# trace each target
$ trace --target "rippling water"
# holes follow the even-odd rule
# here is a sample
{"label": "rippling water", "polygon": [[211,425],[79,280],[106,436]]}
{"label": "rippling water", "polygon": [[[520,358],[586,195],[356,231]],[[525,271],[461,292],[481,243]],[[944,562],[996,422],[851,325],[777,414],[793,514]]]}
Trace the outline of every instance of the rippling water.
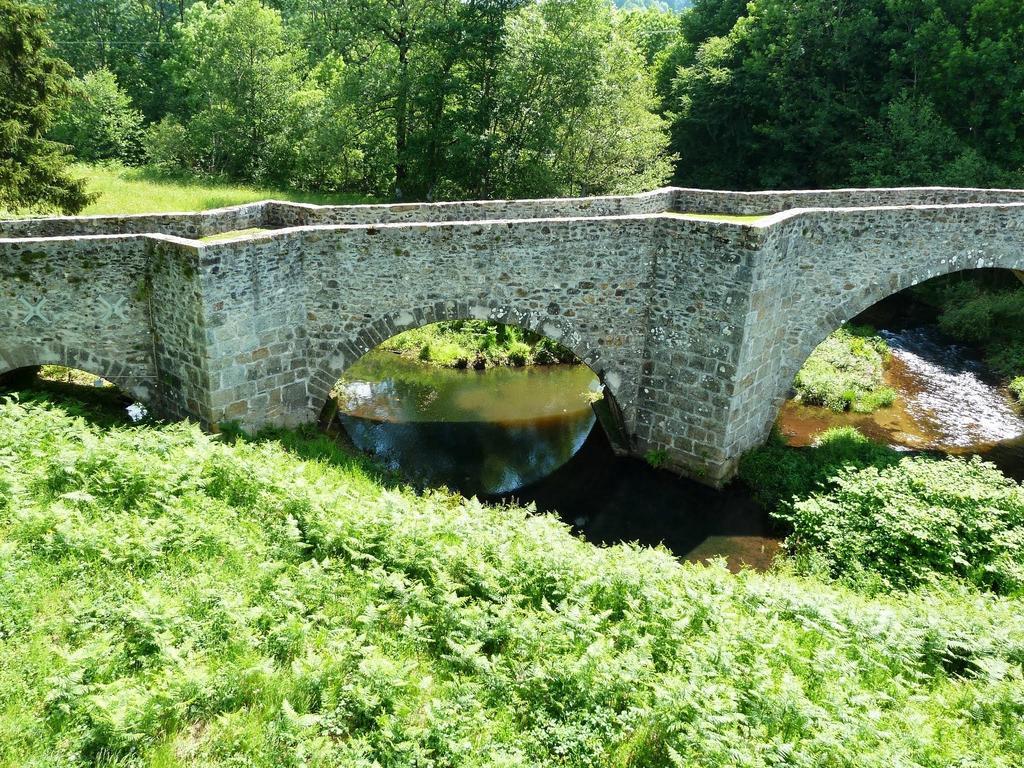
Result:
{"label": "rippling water", "polygon": [[780,429],[792,445],[810,445],[823,430],[835,426],[853,426],[871,438],[900,449],[936,451],[962,455],[976,454],[994,462],[1007,474],[1018,479],[1024,478],[1024,412],[998,380],[969,349],[950,340],[933,325],[913,325],[908,327],[878,331],[892,349],[893,359],[885,374],[885,382],[898,392],[894,406],[871,414],[836,414],[822,408],[805,406],[792,401],[785,405],[779,419]]}
{"label": "rippling water", "polygon": [[894,372],[901,380],[897,381],[905,410],[919,425],[918,431],[923,447],[944,450],[966,449],[1018,438],[1024,435],[1024,417],[1013,404],[1007,391],[1003,389],[982,364],[964,347],[949,343],[932,327],[919,327],[895,332],[884,330],[879,333],[889,343],[898,366]]}

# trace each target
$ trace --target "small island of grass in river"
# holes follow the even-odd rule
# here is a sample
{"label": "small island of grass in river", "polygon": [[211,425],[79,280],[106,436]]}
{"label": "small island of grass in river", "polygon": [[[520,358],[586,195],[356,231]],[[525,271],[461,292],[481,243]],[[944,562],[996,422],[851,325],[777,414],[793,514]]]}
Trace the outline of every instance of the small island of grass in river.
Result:
{"label": "small island of grass in river", "polygon": [[576,356],[569,350],[552,340],[516,326],[477,320],[436,323],[401,333],[383,342],[381,348],[440,367],[480,369],[501,366],[545,365],[560,363],[578,363]]}
{"label": "small island of grass in river", "polygon": [[813,352],[797,376],[794,383],[798,401],[808,405],[820,405],[837,412],[850,411],[857,413],[869,413],[892,405],[896,397],[896,391],[884,383],[885,369],[891,359],[891,352],[885,341],[869,326],[847,325],[835,332]]}

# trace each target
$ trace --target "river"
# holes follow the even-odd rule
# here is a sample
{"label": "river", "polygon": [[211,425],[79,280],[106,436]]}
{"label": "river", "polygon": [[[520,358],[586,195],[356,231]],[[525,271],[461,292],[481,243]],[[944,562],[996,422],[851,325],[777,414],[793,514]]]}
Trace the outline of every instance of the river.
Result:
{"label": "river", "polygon": [[[663,544],[680,557],[691,561],[723,556],[731,567],[768,568],[784,534],[738,482],[719,492],[634,459],[615,457],[602,428],[597,428],[590,398],[601,389],[596,376],[585,366],[565,365],[475,370],[441,369],[377,349],[353,366],[339,385],[337,421],[354,443],[419,486],[442,486],[492,502],[522,502],[557,514],[579,534],[600,545],[633,540],[648,545]],[[882,333],[894,352],[885,379],[900,395],[895,406],[869,415],[839,414],[789,401],[779,417],[779,428],[793,446],[808,446],[828,427],[851,424],[872,438],[901,449],[965,455],[979,452],[1018,480],[1024,478],[1024,416],[1004,389],[968,349],[950,342],[931,324],[893,322]]]}

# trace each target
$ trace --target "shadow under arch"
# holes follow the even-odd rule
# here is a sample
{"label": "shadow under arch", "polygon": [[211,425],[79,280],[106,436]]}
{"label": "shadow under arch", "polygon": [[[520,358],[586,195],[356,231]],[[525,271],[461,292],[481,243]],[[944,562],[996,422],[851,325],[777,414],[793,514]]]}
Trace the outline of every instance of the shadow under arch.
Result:
{"label": "shadow under arch", "polygon": [[355,334],[323,343],[310,377],[308,390],[311,406],[322,422],[334,388],[347,369],[362,357],[385,341],[403,332],[441,322],[480,320],[518,327],[554,341],[571,351],[581,363],[589,366],[601,383],[604,397],[594,405],[595,414],[616,452],[627,453],[631,447],[624,414],[619,404],[624,380],[622,373],[605,369],[601,364],[601,349],[586,342],[586,337],[565,318],[521,310],[498,304],[473,304],[465,302],[439,302],[422,307],[397,309],[367,320]]}
{"label": "shadow under arch", "polygon": [[[782,408],[790,395],[794,379],[815,350],[833,333],[868,310],[904,291],[936,279],[958,274],[967,274],[997,271],[1020,275],[1016,267],[991,264],[968,267],[951,263],[952,268],[945,271],[941,270],[922,275],[906,273],[893,273],[887,283],[872,283],[860,291],[850,293],[825,317],[801,330],[794,343],[790,344],[785,355],[779,381],[775,385],[771,400],[770,417],[766,431],[770,430],[778,419]],[[1024,267],[1024,253],[1020,259]],[[1024,289],[1024,277],[1020,288]]]}
{"label": "shadow under arch", "polygon": [[85,371],[109,381],[128,397],[149,406],[155,404],[157,393],[151,377],[138,374],[131,365],[116,361],[94,351],[89,351],[64,345],[50,345],[46,347],[23,345],[0,345],[0,376],[24,369],[47,365],[56,365]]}

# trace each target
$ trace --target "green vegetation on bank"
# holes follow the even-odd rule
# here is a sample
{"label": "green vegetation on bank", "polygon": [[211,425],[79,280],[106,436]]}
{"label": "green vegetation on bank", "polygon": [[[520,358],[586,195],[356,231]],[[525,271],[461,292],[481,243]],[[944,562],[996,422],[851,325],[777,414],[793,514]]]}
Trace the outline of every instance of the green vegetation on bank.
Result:
{"label": "green vegetation on bank", "polygon": [[799,401],[809,405],[821,405],[837,412],[849,410],[860,413],[870,413],[878,409],[891,406],[897,396],[893,389],[884,385],[883,378],[884,370],[891,357],[891,353],[885,341],[871,327],[847,325],[835,332],[813,352],[795,378],[794,385]]}
{"label": "green vegetation on bank", "polygon": [[7,401],[0,411],[0,766],[361,766],[609,766],[613,768],[750,765],[1018,765],[1024,758],[1024,613],[1022,601],[975,591],[960,582],[875,598],[783,573],[730,575],[722,565],[682,565],[664,551],[622,546],[601,549],[574,538],[555,518],[440,494],[417,495],[384,483],[362,460],[345,457],[327,439],[300,440],[305,460],[272,441],[224,443],[188,425],[100,428],[46,401]]}
{"label": "green vegetation on bank", "polygon": [[483,368],[506,365],[511,366],[538,365],[579,362],[573,353],[552,340],[516,326],[487,321],[468,320],[437,323],[406,331],[387,340],[380,345],[384,349],[439,366],[457,368]]}
{"label": "green vegetation on bank", "polygon": [[774,516],[793,527],[785,546],[799,572],[839,579],[862,590],[909,589],[950,576],[1002,594],[1024,595],[1024,488],[981,459],[941,458],[905,454],[872,442],[850,427],[825,431],[814,448],[789,448],[777,435],[766,446],[743,457],[740,474]]}
{"label": "green vegetation on bank", "polygon": [[1024,375],[1011,380],[1009,384],[1009,389],[1019,400],[1024,401]]}
{"label": "green vegetation on bank", "polygon": [[130,168],[115,163],[75,166],[74,173],[85,180],[87,190],[98,197],[83,210],[83,214],[130,214],[204,210],[272,199],[321,204],[340,204],[372,202],[369,198],[356,195],[334,194],[314,194],[205,179],[163,172],[150,168]]}
{"label": "green vegetation on bank", "polygon": [[1015,278],[1000,270],[959,273],[927,282],[913,289],[914,296],[938,311],[938,323],[943,332],[955,339],[978,348],[982,353],[987,365],[1006,380],[1012,393],[1024,401],[1024,289]]}

